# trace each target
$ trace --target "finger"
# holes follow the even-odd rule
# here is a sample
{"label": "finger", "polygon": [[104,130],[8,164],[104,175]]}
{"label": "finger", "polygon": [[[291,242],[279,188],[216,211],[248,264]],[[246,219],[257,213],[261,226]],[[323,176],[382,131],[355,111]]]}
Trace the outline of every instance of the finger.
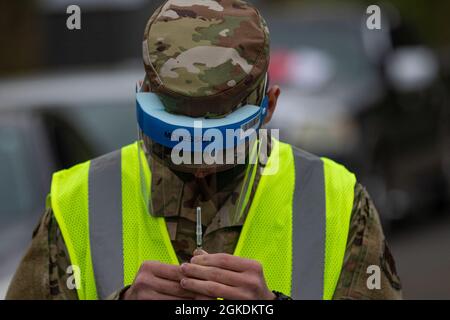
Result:
{"label": "finger", "polygon": [[201,255],[205,254],[209,254],[207,252],[202,249],[195,249],[193,253],[193,256]]}
{"label": "finger", "polygon": [[168,300],[172,300],[172,298],[176,298],[178,300],[213,300],[214,298],[202,295],[182,288],[180,282],[176,282],[164,279],[155,278],[152,282],[152,291],[159,295],[167,297],[173,297]]}
{"label": "finger", "polygon": [[189,291],[183,288],[180,284],[180,282],[168,280],[166,279],[154,277],[149,280],[149,285],[152,290],[163,295],[174,296],[187,299],[195,299],[195,293]]}
{"label": "finger", "polygon": [[152,261],[148,261],[143,264],[142,268],[147,272],[156,276],[160,278],[164,278],[165,279],[179,282],[183,277],[183,275],[181,271],[180,267],[181,266],[164,264],[157,262]]}
{"label": "finger", "polygon": [[195,292],[202,295],[212,297],[220,297],[229,300],[244,300],[249,299],[245,295],[240,288],[233,287],[225,285],[220,283],[209,281],[195,279],[189,278],[184,278],[180,283],[183,288],[190,291]]}
{"label": "finger", "polygon": [[225,269],[233,271],[242,272],[246,271],[254,267],[255,261],[227,254],[219,253],[221,254],[211,254],[194,256],[191,260],[191,263],[206,266],[216,267],[218,268]]}
{"label": "finger", "polygon": [[207,280],[224,284],[232,286],[240,286],[244,282],[243,275],[240,273],[214,267],[210,267],[199,265],[186,263],[181,265],[181,270],[184,275],[189,278],[194,278],[202,280]]}

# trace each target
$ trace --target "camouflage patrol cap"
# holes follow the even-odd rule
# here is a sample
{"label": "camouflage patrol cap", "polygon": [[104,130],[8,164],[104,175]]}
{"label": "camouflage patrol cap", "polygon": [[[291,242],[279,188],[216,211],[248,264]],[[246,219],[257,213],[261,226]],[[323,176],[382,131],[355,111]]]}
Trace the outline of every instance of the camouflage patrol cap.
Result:
{"label": "camouflage patrol cap", "polygon": [[167,0],[152,16],[146,26],[143,44],[143,58],[150,90],[159,96],[168,112],[194,117],[219,117],[228,114],[244,103],[256,103],[247,101],[251,95],[255,101],[263,94],[260,89],[265,77],[269,63],[269,33],[266,23],[256,8],[244,1],[236,0]]}

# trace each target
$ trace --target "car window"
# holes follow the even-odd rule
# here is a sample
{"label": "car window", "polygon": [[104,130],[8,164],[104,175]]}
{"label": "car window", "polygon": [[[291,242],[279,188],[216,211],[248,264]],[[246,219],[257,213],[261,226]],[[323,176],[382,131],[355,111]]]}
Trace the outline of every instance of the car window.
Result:
{"label": "car window", "polygon": [[79,105],[75,106],[49,108],[41,111],[46,129],[57,160],[57,169],[69,168],[74,165],[116,150],[135,141],[137,136],[137,125],[134,104],[118,103],[113,104],[103,103],[93,103],[88,106]]}
{"label": "car window", "polygon": [[24,135],[19,128],[10,126],[4,126],[0,125],[0,223],[0,228],[7,226],[9,223],[26,215],[33,209],[35,193],[33,189],[36,174],[33,170],[33,164],[32,157],[29,153]]}
{"label": "car window", "polygon": [[83,106],[75,108],[68,108],[64,110],[65,117],[70,121],[73,126],[82,133],[85,139],[91,143],[97,156],[117,150],[124,146],[136,141],[137,137],[137,122],[134,104],[129,102],[118,103],[111,104],[95,104],[88,106]]}
{"label": "car window", "polygon": [[42,112],[42,116],[46,132],[55,157],[56,167],[57,170],[69,168],[77,164],[88,160],[92,158],[94,154],[91,144],[83,136],[80,131],[75,128],[64,113],[62,110],[54,108],[56,110],[46,110]]}

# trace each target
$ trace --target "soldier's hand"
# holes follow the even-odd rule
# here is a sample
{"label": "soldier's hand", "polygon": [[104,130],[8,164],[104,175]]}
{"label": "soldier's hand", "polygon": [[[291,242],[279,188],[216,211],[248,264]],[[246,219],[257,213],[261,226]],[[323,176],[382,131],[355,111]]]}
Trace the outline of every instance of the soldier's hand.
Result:
{"label": "soldier's hand", "polygon": [[268,289],[264,276],[262,265],[256,261],[234,256],[227,254],[203,254],[194,256],[189,263],[181,264],[181,270],[185,277],[180,283],[183,288],[189,291],[215,298],[219,297],[231,300],[271,300],[275,299],[275,294]]}
{"label": "soldier's hand", "polygon": [[163,264],[155,261],[147,261],[142,264],[136,277],[132,285],[123,295],[123,299],[128,300],[168,300],[199,299],[205,299],[209,298],[182,288],[179,281],[184,277],[179,266]]}

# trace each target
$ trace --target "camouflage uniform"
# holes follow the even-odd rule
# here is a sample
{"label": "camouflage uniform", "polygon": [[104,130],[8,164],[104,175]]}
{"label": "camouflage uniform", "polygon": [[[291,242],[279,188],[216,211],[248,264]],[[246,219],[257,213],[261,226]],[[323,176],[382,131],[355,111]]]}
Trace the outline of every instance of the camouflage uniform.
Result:
{"label": "camouflage uniform", "polygon": [[[221,117],[247,103],[260,104],[263,96],[264,80],[269,61],[269,31],[258,11],[244,2],[237,0],[169,0],[154,13],[146,27],[143,45],[144,62],[147,73],[146,82],[150,90],[158,94],[169,112],[191,116]],[[232,254],[235,248],[264,166],[259,162],[249,202],[240,220],[236,221],[230,217],[240,193],[245,167],[238,167],[214,175],[215,181],[211,181],[210,177],[198,178],[171,170],[157,162],[152,162],[152,195],[158,195],[152,199],[153,215],[165,217],[173,246],[180,262],[189,261],[196,246],[195,229],[195,209],[199,204],[203,207],[204,249],[210,253],[224,252]],[[364,188],[357,184],[355,188],[355,195],[345,256],[341,275],[334,295],[334,299],[401,299],[401,288],[394,262],[384,238],[377,211]],[[66,271],[70,261],[62,235],[49,204],[47,209],[33,235],[31,246],[20,264],[7,295],[8,299],[77,299],[77,291],[67,289],[68,275]],[[381,269],[381,290],[368,290],[366,283],[368,276],[366,270],[369,265],[378,265]],[[121,290],[111,294],[110,299],[119,299]]]}

